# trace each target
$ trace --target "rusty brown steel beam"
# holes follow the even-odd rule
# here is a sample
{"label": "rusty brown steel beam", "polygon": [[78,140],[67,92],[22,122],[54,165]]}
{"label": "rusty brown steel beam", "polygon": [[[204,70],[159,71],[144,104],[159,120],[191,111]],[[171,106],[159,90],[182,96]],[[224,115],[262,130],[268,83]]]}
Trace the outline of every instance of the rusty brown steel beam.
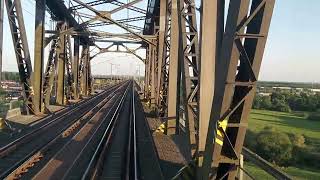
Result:
{"label": "rusty brown steel beam", "polygon": [[199,138],[198,149],[198,162],[197,177],[201,180],[201,170],[203,159],[203,154],[205,150],[206,140],[207,136],[213,97],[214,93],[215,71],[215,65],[218,61],[224,30],[224,11],[225,1],[219,1],[203,0],[201,5],[202,9],[201,18],[201,37],[200,41],[201,45],[201,56],[200,65],[201,69],[200,74],[200,86],[199,109],[199,125],[198,134]]}
{"label": "rusty brown steel beam", "polygon": [[[114,20],[119,22],[122,23],[126,23],[131,22],[144,20],[147,17],[145,16],[139,16],[137,17],[129,18],[121,19]],[[101,26],[110,25],[113,23],[107,22],[98,22],[100,23],[89,24],[88,27],[96,27]]]}
{"label": "rusty brown steel beam", "polygon": [[43,73],[44,53],[44,46],[45,26],[45,22],[46,4],[46,0],[37,0],[36,3],[35,24],[35,33],[34,54],[34,71],[32,75],[32,81],[34,93],[33,97],[33,101],[34,107],[33,109],[35,114],[37,114],[42,113],[44,109],[43,106],[43,98],[42,93],[43,95],[42,82]]}
{"label": "rusty brown steel beam", "polygon": [[73,71],[74,87],[74,97],[75,99],[79,99],[79,59],[80,43],[80,39],[77,35],[75,38],[74,36],[74,49],[73,66]]}
{"label": "rusty brown steel beam", "polygon": [[145,61],[141,56],[137,55],[135,51],[133,50],[132,50],[125,45],[123,43],[122,45],[127,51],[127,53],[129,53],[133,55],[143,62],[144,64],[145,62]]}
{"label": "rusty brown steel beam", "polygon": [[[122,6],[126,4],[125,3],[117,1],[118,0],[94,0],[96,1],[92,1],[85,4],[89,5],[93,7],[94,6],[95,6],[108,3],[113,4],[118,6]],[[140,8],[135,6],[128,6],[127,9],[137,12],[144,14],[146,14],[146,10]],[[74,11],[75,10],[81,9],[85,7],[82,6],[80,5],[76,5],[72,7],[69,8]]]}
{"label": "rusty brown steel beam", "polygon": [[[65,71],[66,57],[65,53],[66,43],[66,35],[60,35],[59,38],[59,42],[57,48],[57,55],[58,59],[57,66],[57,78],[56,97],[56,103],[62,105],[66,104],[65,103]],[[60,31],[62,31],[66,29],[67,27],[66,23],[64,22],[59,22],[62,23]]]}
{"label": "rusty brown steel beam", "polygon": [[188,150],[186,155],[185,153],[185,158],[188,160],[195,158],[196,154],[197,142],[196,131],[198,128],[198,124],[199,88],[199,53],[198,34],[196,18],[195,5],[194,0],[185,0],[180,2],[180,20],[181,18],[180,25],[181,28],[180,33],[182,38],[181,41],[182,50],[180,59],[181,63],[180,69],[181,73],[181,85],[182,89],[181,93],[182,103],[179,107],[183,107],[183,111],[185,118],[185,133],[188,144]]}
{"label": "rusty brown steel beam", "polygon": [[73,0],[76,2],[81,5],[85,7],[96,14],[97,15],[103,19],[100,19],[107,22],[109,21],[125,30],[136,36],[140,38],[147,43],[155,46],[156,45],[149,40],[144,37],[140,34],[137,33],[126,27],[122,24],[114,20],[106,15],[91,7],[84,3],[79,0]]}
{"label": "rusty brown steel beam", "polygon": [[167,23],[167,0],[160,0],[160,12],[159,23],[158,50],[158,61],[157,84],[157,91],[156,98],[158,110],[162,115],[163,113],[163,106],[162,108],[163,103],[162,100],[163,90],[162,86],[164,73],[165,73],[163,68],[165,63],[166,51],[166,47],[165,43],[166,39]]}
{"label": "rusty brown steel beam", "polygon": [[142,1],[143,0],[135,0],[133,1],[132,1],[128,3],[118,7],[119,8],[116,8],[110,11],[110,14],[113,14],[122,10],[133,6],[133,5],[138,3]]}
{"label": "rusty brown steel beam", "polygon": [[[50,101],[52,93],[53,83],[54,85],[55,74],[57,62],[57,51],[56,51],[58,44],[59,39],[58,38],[52,40],[50,49],[47,63],[46,68],[44,75],[43,84],[43,92],[45,108],[48,108],[49,104],[50,106]],[[58,30],[58,27],[57,28]]]}
{"label": "rusty brown steel beam", "polygon": [[88,67],[90,66],[89,57],[90,57],[89,52],[90,54],[90,46],[88,45],[83,45],[82,50],[81,61],[80,66],[81,88],[81,95],[84,96],[88,96],[89,94],[89,89],[88,85],[89,77],[88,78],[89,72],[88,74],[89,70]]}
{"label": "rusty brown steel beam", "polygon": [[151,52],[150,50],[151,54],[151,67],[152,65],[151,74],[151,95],[150,99],[151,101],[151,105],[154,109],[156,106],[156,92],[157,88],[156,84],[157,85],[156,81],[157,75],[157,56],[156,47],[152,46],[150,46]]}
{"label": "rusty brown steel beam", "polygon": [[5,1],[11,34],[13,41],[14,48],[19,72],[20,80],[23,90],[23,95],[25,103],[25,109],[28,114],[34,112],[33,95],[33,90],[31,82],[32,67],[30,54],[28,45],[27,41],[26,32],[22,10],[21,4],[21,0],[5,0]]}
{"label": "rusty brown steel beam", "polygon": [[[243,145],[250,110],[255,92],[256,83],[258,78],[259,72],[274,6],[274,0],[252,0],[231,0],[229,5],[227,21],[225,31],[225,35],[222,41],[222,45],[221,54],[219,60],[216,64],[215,88],[210,119],[209,128],[204,155],[202,179],[217,178],[234,179],[235,177],[240,155]],[[255,34],[256,38],[244,36],[238,37],[238,34],[247,34]],[[248,23],[242,23],[246,20],[251,21]],[[250,12],[248,17],[249,6],[251,7]]]}
{"label": "rusty brown steel beam", "polygon": [[71,39],[70,35],[66,35],[65,46],[65,58],[66,75],[67,75],[66,78],[66,98],[67,100],[71,100],[74,99],[74,90],[75,92],[74,86],[73,69],[73,59],[71,45]]}
{"label": "rusty brown steel beam", "polygon": [[171,3],[171,24],[170,47],[170,57],[169,74],[168,97],[168,118],[169,118],[166,125],[166,134],[169,135],[173,135],[177,133],[178,133],[178,125],[179,119],[178,115],[179,103],[179,96],[178,92],[179,88],[179,78],[180,80],[179,73],[179,53],[181,53],[181,47],[179,43],[181,38],[180,35],[179,27],[180,23],[179,22],[180,14],[179,9],[180,11],[180,0],[172,0]]}

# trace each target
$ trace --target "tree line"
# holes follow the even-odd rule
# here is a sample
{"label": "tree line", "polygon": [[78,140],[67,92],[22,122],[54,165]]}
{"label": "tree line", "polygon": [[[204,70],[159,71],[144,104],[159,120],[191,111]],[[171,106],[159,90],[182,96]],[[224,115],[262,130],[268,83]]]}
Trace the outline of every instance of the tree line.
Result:
{"label": "tree line", "polygon": [[18,81],[20,80],[19,73],[17,72],[2,72],[2,80],[5,80]]}
{"label": "tree line", "polygon": [[257,94],[254,100],[253,104],[253,108],[256,109],[270,110],[284,112],[297,111],[318,112],[320,111],[320,94],[316,94],[306,91],[298,93],[286,92],[275,91],[269,96],[265,96]]}

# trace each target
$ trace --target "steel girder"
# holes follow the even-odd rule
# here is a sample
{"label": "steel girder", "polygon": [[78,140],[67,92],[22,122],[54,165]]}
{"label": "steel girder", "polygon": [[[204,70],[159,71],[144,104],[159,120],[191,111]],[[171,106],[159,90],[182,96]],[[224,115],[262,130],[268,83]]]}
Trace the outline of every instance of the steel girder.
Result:
{"label": "steel girder", "polygon": [[199,87],[199,52],[198,35],[196,19],[196,13],[195,4],[194,0],[185,0],[180,2],[180,23],[181,31],[180,29],[182,49],[181,56],[183,57],[179,57],[181,64],[180,68],[181,74],[181,87],[182,91],[180,96],[181,98],[179,107],[183,107],[183,111],[185,119],[185,133],[187,137],[189,146],[188,152],[191,153],[185,158],[194,158],[196,154],[197,142],[197,132],[198,127]]}
{"label": "steel girder", "polygon": [[[62,34],[60,35],[59,36],[59,41],[57,48],[56,47],[58,60],[57,63],[57,76],[56,103],[63,105],[66,103],[65,94],[66,90],[65,89],[65,73],[66,55],[66,35]],[[60,30],[61,31],[63,31],[67,29],[67,26],[65,22],[59,22],[62,23]]]}
{"label": "steel girder", "polygon": [[[138,17],[130,18],[122,19],[115,20],[118,21],[120,23],[126,23],[131,22],[144,20],[146,17],[144,16],[140,16]],[[100,23],[89,24],[88,27],[96,27],[101,26],[110,25],[113,23],[107,22],[98,22]]]}
{"label": "steel girder", "polygon": [[71,100],[74,99],[74,84],[73,71],[72,62],[73,64],[72,54],[71,43],[71,39],[70,35],[66,35],[65,46],[66,46],[65,49],[66,71],[66,75],[67,81],[66,86],[66,94],[67,100]]}
{"label": "steel girder", "polygon": [[23,96],[25,101],[26,109],[27,113],[34,112],[34,107],[33,96],[34,92],[31,83],[32,67],[29,50],[24,23],[22,9],[20,0],[5,0],[6,7],[9,20],[9,24],[13,41],[14,48],[19,72],[20,80],[23,90]]}
{"label": "steel girder", "polygon": [[145,69],[145,78],[144,82],[145,80],[144,85],[144,97],[145,99],[149,99],[149,77],[150,69],[149,71],[150,67],[149,69],[150,64],[149,51],[149,47],[147,47],[146,50],[146,54]]}
{"label": "steel girder", "polygon": [[[219,179],[234,179],[239,165],[240,154],[243,146],[249,114],[255,93],[255,89],[268,33],[274,5],[274,0],[253,0],[250,5],[250,0],[231,0],[229,6],[225,34],[222,41],[220,58],[216,65],[215,89],[210,118],[208,134],[206,140],[206,145],[203,160],[203,164],[202,179],[214,178]],[[249,7],[251,7],[249,15],[247,16]],[[211,144],[214,140],[214,145]]]}
{"label": "steel girder", "polygon": [[[87,3],[86,4],[93,7],[94,6],[100,5],[102,4],[109,3],[114,5],[121,6],[119,7],[126,5],[125,3],[117,1],[118,0],[94,0],[94,1]],[[132,6],[128,6],[127,9],[129,9],[133,11],[138,12],[142,14],[146,14],[146,11],[145,10],[138,7]],[[72,10],[76,10],[84,8],[84,7],[80,5],[77,5],[69,8]]]}
{"label": "steel girder", "polygon": [[44,108],[43,107],[43,97],[42,93],[43,93],[42,84],[44,56],[44,51],[45,23],[46,1],[47,0],[37,0],[36,3],[35,25],[35,33],[34,54],[34,70],[32,78],[33,84],[34,95],[33,97],[34,109],[33,109],[35,114],[37,114],[41,112],[43,112]]}
{"label": "steel girder", "polygon": [[47,64],[44,76],[43,84],[43,88],[44,100],[45,107],[47,107],[50,105],[50,101],[52,92],[52,89],[54,84],[55,74],[57,63],[57,54],[56,47],[57,49],[59,39],[58,38],[52,40],[48,58]]}
{"label": "steel girder", "polygon": [[82,53],[80,63],[80,68],[79,72],[80,78],[80,93],[82,96],[88,96],[89,94],[89,80],[90,76],[89,71],[90,62],[89,60],[90,56],[90,52],[89,50],[90,46],[88,45],[83,45],[82,48]]}
{"label": "steel girder", "polygon": [[[151,95],[150,99],[151,101],[151,105],[154,107],[156,107],[156,100],[157,82],[157,72],[158,64],[157,51],[157,47],[155,46],[149,45],[150,54],[151,66],[151,80],[150,84],[151,88]],[[154,44],[156,44],[156,40],[152,40]]]}
{"label": "steel girder", "polygon": [[148,39],[144,37],[140,34],[136,32],[135,32],[121,23],[120,23],[115,20],[114,20],[110,17],[104,13],[95,9],[92,7],[84,3],[79,0],[73,0],[82,6],[86,8],[94,13],[99,17],[100,17],[100,20],[106,22],[110,22],[119,27],[140,38],[144,41],[149,44],[151,44],[155,46],[155,44]]}
{"label": "steel girder", "polygon": [[74,49],[73,66],[73,72],[74,92],[74,99],[79,99],[79,93],[80,89],[79,84],[79,59],[80,43],[80,39],[77,35],[75,38],[74,36]]}
{"label": "steel girder", "polygon": [[[198,149],[198,167],[202,167],[204,149],[205,151],[206,140],[210,118],[214,90],[215,72],[215,66],[218,61],[220,49],[221,49],[221,43],[224,31],[224,11],[225,1],[220,1],[202,0],[201,27],[201,40],[200,38],[201,46],[201,57],[200,66],[201,68],[200,75],[199,116],[199,123],[198,134],[199,138]],[[198,172],[198,176],[200,176],[202,172]],[[200,177],[197,178],[201,179]]]}
{"label": "steel girder", "polygon": [[[169,76],[170,54],[170,39],[171,31],[170,33],[171,25],[171,0],[165,0],[160,2],[160,20],[159,18],[160,24],[159,22],[160,27],[159,36],[159,48],[158,59],[159,57],[158,65],[159,69],[158,70],[158,88],[159,86],[158,94],[157,99],[158,97],[158,105],[159,113],[160,117],[167,117],[168,115],[168,96]],[[162,36],[162,32],[164,28],[164,33]]]}
{"label": "steel girder", "polygon": [[165,113],[166,101],[164,101],[163,95],[163,91],[164,85],[163,87],[164,79],[164,75],[167,74],[166,71],[166,61],[165,63],[166,57],[166,49],[167,47],[165,41],[166,43],[166,33],[168,28],[167,19],[169,19],[167,16],[167,0],[161,0],[160,3],[160,14],[159,18],[158,47],[158,61],[157,68],[158,66],[157,79],[157,87],[156,98],[156,102],[158,109],[159,115],[162,117],[168,113]]}
{"label": "steel girder", "polygon": [[[161,41],[159,49],[161,62],[159,60],[159,66],[161,66],[161,70],[159,70],[158,85],[159,86],[158,97],[162,103],[159,102],[160,106],[160,109],[164,109],[166,103],[164,97],[161,93],[166,93],[167,88],[168,117],[166,133],[169,135],[178,134],[183,134],[187,136],[187,140],[189,145],[186,158],[190,160],[195,155],[197,146],[196,131],[196,122],[198,118],[198,104],[199,62],[199,56],[198,37],[196,23],[196,16],[195,12],[194,1],[173,0],[170,2],[160,2],[161,6],[167,5],[171,11],[166,12],[165,7],[164,10],[160,7],[160,18],[167,13],[166,17],[164,19],[160,19],[159,41]],[[169,48],[169,64],[168,85],[165,84],[167,71],[168,60],[165,53],[165,48]],[[181,125],[179,122],[179,112],[185,119],[185,126]],[[166,43],[165,32],[170,33],[170,43]],[[168,26],[170,21],[171,21],[170,28]],[[171,19],[169,20],[168,15]]]}
{"label": "steel girder", "polygon": [[179,119],[178,115],[179,103],[179,94],[180,87],[179,78],[180,80],[179,71],[179,55],[182,51],[179,42],[181,39],[181,35],[179,30],[180,26],[179,20],[180,10],[180,0],[171,0],[171,15],[170,38],[170,45],[169,58],[170,60],[169,70],[168,101],[168,118],[166,126],[166,135],[173,135],[178,133],[178,123]]}

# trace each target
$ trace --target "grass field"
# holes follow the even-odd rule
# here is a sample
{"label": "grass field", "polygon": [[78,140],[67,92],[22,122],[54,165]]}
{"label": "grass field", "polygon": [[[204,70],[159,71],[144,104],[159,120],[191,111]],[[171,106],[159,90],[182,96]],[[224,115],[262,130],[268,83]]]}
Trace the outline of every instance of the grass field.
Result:
{"label": "grass field", "polygon": [[[313,121],[307,120],[303,113],[298,112],[290,113],[286,113],[270,111],[260,110],[252,110],[249,121],[249,130],[257,133],[262,130],[267,126],[272,126],[277,130],[282,132],[296,134],[300,134],[304,136],[306,140],[306,145],[316,151],[320,151],[320,121]],[[295,179],[320,179],[320,170],[312,169],[314,170],[306,169],[300,169],[293,167],[290,167],[282,169],[290,175]],[[245,168],[255,177],[259,179],[273,179],[260,169],[249,163],[246,163]]]}
{"label": "grass field", "polygon": [[291,113],[285,113],[272,111],[260,110],[252,110],[249,121],[249,130],[254,132],[258,132],[262,130],[265,126],[271,126],[282,132],[296,134],[300,134],[304,136],[306,140],[306,144],[312,146],[316,148],[320,148],[320,121],[313,121],[307,120],[303,113],[297,113],[299,112]]}

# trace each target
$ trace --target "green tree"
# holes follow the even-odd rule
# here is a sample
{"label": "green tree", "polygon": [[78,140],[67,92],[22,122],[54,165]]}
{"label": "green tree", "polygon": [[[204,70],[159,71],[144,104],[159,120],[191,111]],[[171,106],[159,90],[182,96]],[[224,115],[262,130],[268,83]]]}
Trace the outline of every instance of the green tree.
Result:
{"label": "green tree", "polygon": [[265,158],[269,161],[274,162],[279,165],[288,165],[292,157],[292,151],[293,147],[288,135],[284,133],[272,130],[262,130],[257,136],[257,144],[256,146],[258,154]]}

